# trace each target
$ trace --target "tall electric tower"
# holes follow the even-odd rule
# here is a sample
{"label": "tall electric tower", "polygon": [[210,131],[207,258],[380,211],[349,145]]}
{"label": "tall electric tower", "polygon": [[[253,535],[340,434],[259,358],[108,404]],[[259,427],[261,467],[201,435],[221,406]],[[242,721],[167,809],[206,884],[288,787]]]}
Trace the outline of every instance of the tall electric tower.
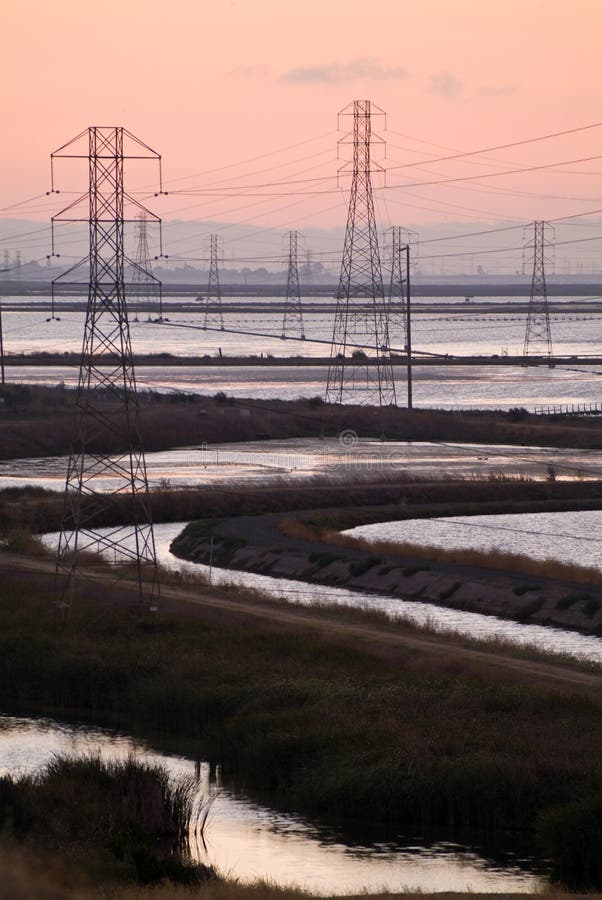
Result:
{"label": "tall electric tower", "polygon": [[532,228],[525,229],[525,261],[532,269],[532,279],[523,352],[523,365],[528,365],[529,358],[536,357],[547,358],[549,367],[553,367],[553,354],[545,271],[545,263],[549,260],[548,251],[553,240],[553,229],[543,221],[534,221]]}
{"label": "tall electric tower", "polygon": [[[372,116],[384,116],[384,112],[367,100],[356,100],[342,111],[338,116],[353,115],[353,130],[338,144],[352,143],[351,184],[345,240],[337,297],[326,391],[326,401],[339,404],[349,401],[383,406],[396,403],[395,385],[390,355],[387,305],[384,293],[372,188],[372,171],[379,168],[371,159],[372,142],[383,142],[372,130]],[[347,163],[340,172],[350,169]]]}
{"label": "tall electric tower", "polygon": [[135,321],[137,321],[139,311],[146,308],[148,320],[152,321],[152,314],[153,308],[156,304],[158,320],[162,321],[163,317],[162,300],[162,286],[160,280],[153,275],[148,241],[147,222],[146,215],[142,212],[136,222],[136,236],[137,242],[136,253],[133,265],[131,285],[128,292],[130,301],[135,303]]}
{"label": "tall electric tower", "polygon": [[293,229],[289,232],[288,251],[287,289],[284,310],[281,338],[292,337],[299,337],[305,341],[305,337],[298,268],[298,248],[300,237],[299,232]]}
{"label": "tall electric tower", "polygon": [[160,156],[123,127],[90,127],[51,155],[52,169],[57,158],[87,159],[89,179],[88,191],[53,218],[51,222],[89,222],[89,256],[68,271],[75,270],[87,261],[89,265],[88,300],[74,416],[74,425],[66,482],[63,518],[56,560],[56,587],[59,607],[69,611],[76,572],[84,551],[107,551],[113,560],[135,567],[139,598],[154,612],[158,605],[157,564],[145,459],[140,432],[139,408],[129,328],[124,275],[125,265],[134,266],[124,251],[124,223],[134,221],[142,213],[159,222],[124,190],[124,161],[129,160],[160,160]]}
{"label": "tall electric tower", "polygon": [[405,238],[405,231],[399,226],[393,226],[385,234],[385,244],[389,265],[390,276],[387,302],[388,306],[388,315],[389,333],[392,346],[407,349],[408,312],[407,293],[407,271],[406,250],[409,254],[409,243]]}
{"label": "tall electric tower", "polygon": [[221,290],[219,276],[218,261],[220,240],[218,234],[210,234],[210,266],[208,284],[206,297],[204,303],[204,315],[203,328],[207,328],[224,330],[224,324],[221,300]]}

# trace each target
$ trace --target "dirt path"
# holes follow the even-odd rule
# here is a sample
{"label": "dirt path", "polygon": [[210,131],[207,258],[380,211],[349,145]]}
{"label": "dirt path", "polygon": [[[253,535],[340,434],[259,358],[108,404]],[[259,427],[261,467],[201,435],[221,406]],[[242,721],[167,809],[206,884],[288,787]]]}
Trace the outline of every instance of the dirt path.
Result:
{"label": "dirt path", "polygon": [[[383,660],[395,669],[449,674],[480,679],[528,684],[555,692],[576,694],[594,699],[602,705],[602,670],[589,670],[560,662],[525,657],[498,647],[470,646],[463,640],[417,631],[406,625],[385,621],[371,621],[369,615],[344,609],[319,609],[252,597],[241,599],[209,590],[205,587],[162,584],[161,589],[163,615],[191,615],[197,618],[232,623],[232,627],[275,628],[313,632],[321,641],[347,646]],[[3,578],[31,577],[34,583],[39,579],[47,588],[54,573],[54,563],[47,559],[31,558],[0,552],[0,573]],[[131,602],[137,584],[123,580],[116,586],[113,571],[91,568],[86,570],[84,578],[99,583],[111,583],[110,602]]]}

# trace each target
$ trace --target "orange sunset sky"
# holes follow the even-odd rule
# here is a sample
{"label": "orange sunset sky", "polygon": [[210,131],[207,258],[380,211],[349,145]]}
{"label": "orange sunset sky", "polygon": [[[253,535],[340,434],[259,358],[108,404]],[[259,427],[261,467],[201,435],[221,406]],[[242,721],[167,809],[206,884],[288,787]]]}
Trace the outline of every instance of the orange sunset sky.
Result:
{"label": "orange sunset sky", "polygon": [[[57,202],[52,197],[29,206],[7,207],[49,189],[49,153],[89,125],[123,125],[162,154],[167,187],[189,192],[160,199],[157,212],[165,218],[235,220],[294,227],[297,220],[327,227],[344,223],[345,198],[332,177],[336,173],[337,112],[355,98],[369,98],[386,112],[388,165],[407,166],[388,173],[388,189],[379,191],[378,202],[390,219],[403,222],[512,221],[559,216],[602,208],[602,127],[459,160],[426,164],[429,158],[497,146],[602,121],[602,85],[599,50],[602,27],[601,0],[456,0],[417,0],[413,5],[396,0],[179,0],[102,0],[4,0],[2,15],[2,158],[0,204],[4,215],[43,219]],[[419,183],[568,161],[563,167],[420,188]],[[322,178],[292,189],[286,197],[267,196],[275,181]],[[191,193],[211,186],[213,194]]]}

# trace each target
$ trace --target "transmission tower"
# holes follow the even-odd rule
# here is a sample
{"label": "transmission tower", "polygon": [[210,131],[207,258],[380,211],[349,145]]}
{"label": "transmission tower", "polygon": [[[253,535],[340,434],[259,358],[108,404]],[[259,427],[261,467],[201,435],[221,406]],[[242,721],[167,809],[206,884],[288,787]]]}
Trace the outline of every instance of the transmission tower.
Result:
{"label": "transmission tower", "polygon": [[412,365],[410,275],[413,262],[409,238],[415,234],[395,225],[385,233],[385,246],[388,258],[390,274],[388,299],[387,297],[389,332],[391,343],[394,347],[402,349],[406,357],[407,389],[407,407],[411,410],[413,405],[412,390]]}
{"label": "transmission tower", "polygon": [[[545,271],[545,264],[548,259],[546,251],[553,239],[552,228],[543,221],[534,221],[532,229],[525,229],[525,259],[532,267],[532,280],[523,351],[523,366],[528,365],[529,357],[547,358],[549,367],[553,366],[553,354]],[[550,239],[546,235],[546,231],[550,234]]]}
{"label": "transmission tower", "polygon": [[219,236],[216,234],[210,234],[210,266],[207,292],[204,304],[204,321],[203,328],[208,328],[224,330],[224,324],[221,300],[221,290],[219,278],[218,264],[219,246]]}
{"label": "transmission tower", "polygon": [[126,264],[135,267],[124,251],[124,223],[135,221],[140,214],[152,215],[124,191],[124,160],[160,159],[158,154],[122,127],[90,127],[51,155],[52,169],[57,158],[72,158],[88,160],[89,184],[87,192],[52,219],[52,223],[88,221],[90,255],[67,271],[71,272],[88,262],[89,272],[87,309],[75,406],[73,434],[66,481],[63,517],[56,561],[57,604],[65,613],[70,609],[75,575],[84,551],[108,551],[115,561],[132,564],[136,573],[139,597],[154,613],[158,602],[157,564],[146,467],[140,434],[139,409],[127,311],[124,272]]}
{"label": "transmission tower", "polygon": [[[373,168],[380,168],[371,162],[371,144],[382,140],[372,133],[372,115],[385,116],[382,111],[368,100],[353,102],[338,115],[353,115],[353,131],[338,144],[353,144],[352,177],[347,223],[335,314],[325,401],[340,404],[348,400],[382,406],[396,403],[395,386],[389,346],[388,311],[384,292],[373,198],[371,174]],[[375,354],[372,363],[368,355],[371,351]],[[345,172],[349,167],[347,163],[340,171]]]}
{"label": "transmission tower", "polygon": [[409,244],[405,237],[404,230],[399,226],[392,226],[385,235],[385,245],[389,262],[390,275],[388,299],[388,320],[391,343],[396,347],[407,348],[408,313],[407,294],[407,278],[406,249],[409,253]]}
{"label": "transmission tower", "polygon": [[282,327],[282,338],[291,337],[299,337],[305,341],[305,337],[298,269],[298,248],[300,236],[298,231],[290,230],[289,235],[288,261],[287,288]]}
{"label": "transmission tower", "polygon": [[137,231],[137,248],[133,266],[132,281],[129,293],[131,301],[136,302],[134,321],[138,321],[138,311],[145,308],[148,315],[148,321],[152,321],[152,308],[157,300],[158,321],[163,321],[162,296],[161,282],[153,275],[149,249],[146,217],[143,212],[138,218],[136,223]]}

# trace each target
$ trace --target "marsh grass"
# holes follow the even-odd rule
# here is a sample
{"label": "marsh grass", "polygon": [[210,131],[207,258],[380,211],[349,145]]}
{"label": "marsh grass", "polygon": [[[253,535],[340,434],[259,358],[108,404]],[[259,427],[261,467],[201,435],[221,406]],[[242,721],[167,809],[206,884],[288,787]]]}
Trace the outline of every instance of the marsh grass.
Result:
{"label": "marsh grass", "polygon": [[[406,558],[421,559],[447,563],[457,566],[484,568],[533,576],[533,577],[592,585],[598,587],[602,586],[602,573],[599,569],[563,563],[554,559],[537,560],[518,554],[495,551],[482,551],[467,549],[448,549],[426,545],[420,545],[409,542],[375,541],[331,531],[320,532],[313,530],[314,539],[336,546],[384,556],[390,558]],[[537,586],[525,586],[525,590],[538,590]]]}
{"label": "marsh grass", "polygon": [[134,759],[105,761],[96,756],[75,757],[60,755],[50,760],[39,773],[16,780],[6,777],[0,780],[0,822],[4,835],[33,846],[83,859],[92,858],[95,865],[102,866],[102,858],[108,854],[112,861],[109,867],[113,874],[147,883],[165,878],[186,883],[197,883],[213,876],[212,871],[204,866],[186,866],[182,860],[188,848],[190,828],[199,825],[204,804],[197,799],[197,786],[193,778],[182,778],[174,784],[163,767],[144,763]]}
{"label": "marsh grass", "polygon": [[85,713],[126,725],[138,733],[156,732],[172,740],[197,741],[201,757],[221,765],[225,775],[259,788],[277,791],[311,809],[360,818],[425,826],[454,824],[486,830],[498,827],[532,827],[537,812],[550,804],[585,796],[602,780],[602,762],[597,751],[602,739],[602,721],[591,703],[532,688],[491,683],[459,668],[452,677],[414,664],[406,667],[401,649],[394,661],[375,657],[368,649],[328,639],[328,619],[323,631],[289,633],[267,622],[171,617],[159,632],[142,628],[130,610],[114,606],[110,616],[93,614],[103,588],[90,583],[75,603],[70,625],[49,627],[44,594],[5,580],[0,587],[0,701],[5,708]]}

